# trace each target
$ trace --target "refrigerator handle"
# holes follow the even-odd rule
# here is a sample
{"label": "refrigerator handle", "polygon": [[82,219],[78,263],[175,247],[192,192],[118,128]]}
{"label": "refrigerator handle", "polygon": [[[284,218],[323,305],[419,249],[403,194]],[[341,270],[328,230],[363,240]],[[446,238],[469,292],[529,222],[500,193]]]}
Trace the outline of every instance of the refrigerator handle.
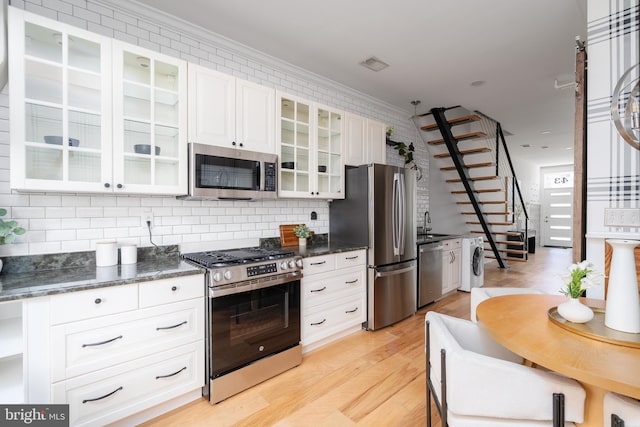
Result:
{"label": "refrigerator handle", "polygon": [[399,221],[398,215],[399,203],[399,174],[395,172],[393,177],[392,196],[392,233],[393,255],[398,257],[399,253],[399,229],[398,225]]}
{"label": "refrigerator handle", "polygon": [[391,276],[401,274],[415,270],[415,265],[410,267],[403,268],[401,269],[384,272],[380,272],[376,271],[375,277],[378,278]]}
{"label": "refrigerator handle", "polygon": [[404,174],[399,174],[399,227],[398,231],[399,237],[399,242],[398,249],[399,255],[404,255],[405,244],[406,236],[406,211],[405,182],[405,178]]}

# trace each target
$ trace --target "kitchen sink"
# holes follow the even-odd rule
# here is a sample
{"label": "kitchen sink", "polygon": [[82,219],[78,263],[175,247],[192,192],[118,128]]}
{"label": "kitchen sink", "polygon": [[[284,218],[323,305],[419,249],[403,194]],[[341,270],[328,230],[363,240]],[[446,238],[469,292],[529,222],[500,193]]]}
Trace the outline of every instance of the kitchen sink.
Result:
{"label": "kitchen sink", "polygon": [[418,237],[429,238],[433,238],[440,237],[449,236],[449,234],[445,234],[429,233],[418,233],[417,235]]}

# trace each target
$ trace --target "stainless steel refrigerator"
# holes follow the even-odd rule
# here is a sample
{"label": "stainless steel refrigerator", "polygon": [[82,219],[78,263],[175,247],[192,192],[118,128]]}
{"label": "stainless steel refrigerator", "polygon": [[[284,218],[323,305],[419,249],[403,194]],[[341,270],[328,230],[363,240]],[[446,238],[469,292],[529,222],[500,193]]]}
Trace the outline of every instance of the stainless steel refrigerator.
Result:
{"label": "stainless steel refrigerator", "polygon": [[367,321],[366,328],[372,330],[382,328],[414,314],[416,310],[416,273],[415,208],[414,208],[416,180],[414,170],[379,164],[371,164],[345,169],[345,199],[331,202],[329,210],[330,215],[329,236],[331,244],[342,242],[368,246]]}

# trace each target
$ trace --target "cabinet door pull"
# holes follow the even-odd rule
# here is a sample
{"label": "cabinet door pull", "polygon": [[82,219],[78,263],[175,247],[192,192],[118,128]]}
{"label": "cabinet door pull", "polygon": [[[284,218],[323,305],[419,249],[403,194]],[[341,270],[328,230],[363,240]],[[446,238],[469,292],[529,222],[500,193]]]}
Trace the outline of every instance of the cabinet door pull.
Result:
{"label": "cabinet door pull", "polygon": [[171,289],[171,291],[175,291],[173,292],[177,291],[178,287],[177,289],[177,286],[172,286]]}
{"label": "cabinet door pull", "polygon": [[326,286],[323,287],[319,289],[313,289],[309,291],[311,292],[321,292],[325,290],[326,288]]}
{"label": "cabinet door pull", "polygon": [[102,303],[102,299],[100,298],[96,298],[94,301],[95,304],[99,304]]}
{"label": "cabinet door pull", "polygon": [[327,319],[326,318],[321,321],[319,322],[313,322],[309,324],[312,326],[320,325],[324,323],[325,323]]}
{"label": "cabinet door pull", "polygon": [[165,375],[162,375],[156,376],[156,380],[158,379],[171,377],[176,375],[187,369],[187,367],[186,366],[181,369],[173,373]]}
{"label": "cabinet door pull", "polygon": [[353,284],[358,282],[358,279],[355,279],[351,281],[345,281],[345,284]]}
{"label": "cabinet door pull", "polygon": [[163,327],[157,327],[156,329],[157,331],[162,330],[173,329],[183,325],[187,324],[187,322],[186,320],[182,322],[171,326]]}
{"label": "cabinet door pull", "polygon": [[114,338],[100,342],[94,343],[84,344],[82,345],[83,349],[85,347],[98,346],[110,343],[118,339],[122,339],[124,337],[121,335]]}
{"label": "cabinet door pull", "polygon": [[357,311],[358,309],[358,307],[354,308],[353,310],[349,310],[345,311],[346,314],[353,313]]}
{"label": "cabinet door pull", "polygon": [[84,404],[84,403],[96,401],[104,399],[111,396],[112,395],[119,391],[123,390],[123,388],[121,385],[120,387],[111,392],[107,394],[97,398],[85,399],[81,402]]}
{"label": "cabinet door pull", "polygon": [[357,255],[356,256],[346,257],[345,258],[345,259],[350,260],[356,259],[360,256]]}
{"label": "cabinet door pull", "polygon": [[310,263],[310,265],[321,265],[326,263],[326,261],[322,261],[320,262]]}

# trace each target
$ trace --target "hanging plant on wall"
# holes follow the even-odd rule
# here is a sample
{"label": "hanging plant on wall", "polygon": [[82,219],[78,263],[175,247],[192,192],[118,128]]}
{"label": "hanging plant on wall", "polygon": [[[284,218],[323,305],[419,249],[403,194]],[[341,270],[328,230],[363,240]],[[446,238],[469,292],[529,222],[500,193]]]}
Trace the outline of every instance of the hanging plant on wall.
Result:
{"label": "hanging plant on wall", "polygon": [[386,132],[387,140],[387,144],[392,146],[397,151],[399,155],[403,157],[405,166],[410,165],[409,168],[416,170],[416,180],[419,181],[422,177],[422,171],[420,167],[415,163],[414,158],[415,145],[414,147],[413,141],[407,145],[407,144],[403,142],[393,141],[390,138],[391,133],[393,132],[393,127],[388,127]]}

